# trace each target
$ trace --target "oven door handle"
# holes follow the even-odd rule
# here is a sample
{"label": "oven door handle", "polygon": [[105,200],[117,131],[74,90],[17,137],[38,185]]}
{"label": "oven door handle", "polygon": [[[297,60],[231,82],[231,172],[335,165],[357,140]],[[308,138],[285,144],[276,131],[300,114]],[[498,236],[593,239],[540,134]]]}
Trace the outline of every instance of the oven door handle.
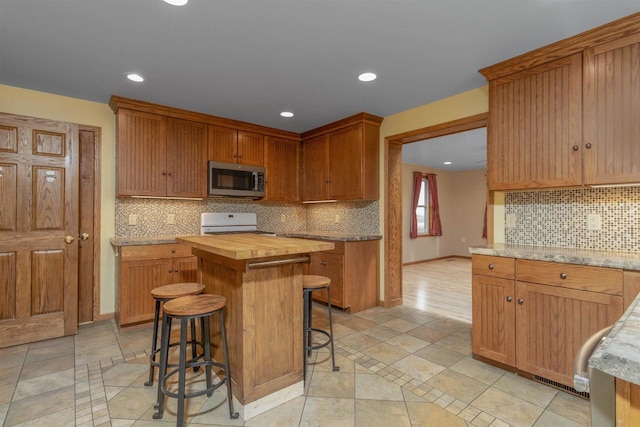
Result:
{"label": "oven door handle", "polygon": [[258,187],[259,181],[258,172],[254,171],[253,173],[252,171],[252,191],[258,191]]}
{"label": "oven door handle", "polygon": [[610,331],[613,326],[613,324],[595,333],[585,341],[577,352],[574,361],[573,369],[574,371],[574,388],[580,392],[589,392],[589,382],[588,361],[595,349]]}

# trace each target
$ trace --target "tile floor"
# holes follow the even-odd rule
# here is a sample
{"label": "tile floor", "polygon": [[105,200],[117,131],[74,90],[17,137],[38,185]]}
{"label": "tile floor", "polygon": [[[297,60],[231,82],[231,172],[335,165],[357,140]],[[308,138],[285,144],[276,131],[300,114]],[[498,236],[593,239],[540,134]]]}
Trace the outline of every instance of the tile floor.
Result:
{"label": "tile floor", "polygon": [[[336,337],[336,356],[340,371],[332,373],[329,353],[322,350],[314,355],[315,363],[309,367],[310,382],[304,395],[247,421],[229,419],[225,392],[218,390],[209,398],[203,396],[188,400],[187,413],[190,427],[213,426],[332,426],[440,426],[524,426],[547,427],[589,425],[589,406],[587,401],[474,360],[471,356],[470,324],[403,306],[389,309],[375,308],[353,315],[334,311],[334,333]],[[175,425],[175,399],[170,399],[163,420],[152,420],[156,389],[142,385],[147,377],[151,327],[119,333],[112,320],[81,326],[77,335],[25,345],[0,349],[0,420],[3,426],[89,426],[138,427]],[[314,310],[315,319],[320,319],[324,312],[319,305]],[[198,382],[197,374],[191,381]]]}

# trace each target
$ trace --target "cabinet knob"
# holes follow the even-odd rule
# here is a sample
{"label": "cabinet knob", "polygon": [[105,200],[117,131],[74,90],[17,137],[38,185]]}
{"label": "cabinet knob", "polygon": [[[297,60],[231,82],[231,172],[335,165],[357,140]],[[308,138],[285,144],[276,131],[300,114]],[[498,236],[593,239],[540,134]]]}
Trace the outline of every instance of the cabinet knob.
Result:
{"label": "cabinet knob", "polygon": [[560,274],[560,278],[564,280],[565,279],[567,278],[567,274],[563,272]]}
{"label": "cabinet knob", "polygon": [[171,249],[171,252],[174,253],[177,251],[175,249]]}
{"label": "cabinet knob", "polygon": [[164,170],[162,173],[163,176],[166,176],[167,174],[166,170],[165,172]]}
{"label": "cabinet knob", "polygon": [[590,149],[592,148],[592,144],[591,143],[587,143],[585,146],[586,149]]}
{"label": "cabinet knob", "polygon": [[513,297],[512,296],[508,296],[507,298],[506,296],[506,300],[507,302],[511,302],[513,301]]}
{"label": "cabinet knob", "polygon": [[524,299],[522,298],[518,299],[517,301],[519,305],[523,305],[524,303]]}
{"label": "cabinet knob", "polygon": [[168,273],[172,273],[172,269],[170,268],[168,271]]}
{"label": "cabinet knob", "polygon": [[574,150],[572,151],[577,151],[579,150],[579,146],[577,145],[573,145],[572,149]]}
{"label": "cabinet knob", "polygon": [[494,265],[493,264],[489,264],[488,267],[489,270],[493,270],[494,269]]}
{"label": "cabinet knob", "polygon": [[178,272],[179,271],[177,267],[176,269],[175,267],[174,272]]}

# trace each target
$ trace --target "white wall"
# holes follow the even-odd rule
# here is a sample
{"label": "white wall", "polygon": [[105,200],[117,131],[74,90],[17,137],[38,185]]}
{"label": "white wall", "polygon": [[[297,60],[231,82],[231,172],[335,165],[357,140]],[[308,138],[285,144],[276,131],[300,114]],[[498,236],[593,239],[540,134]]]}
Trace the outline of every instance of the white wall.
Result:
{"label": "white wall", "polygon": [[[402,168],[403,256],[403,263],[409,263],[454,255],[461,256],[469,256],[468,247],[472,245],[486,244],[486,239],[481,238],[484,216],[484,210],[486,199],[486,178],[485,169],[460,172],[451,172],[433,169],[411,164],[403,163]],[[413,176],[413,171],[419,171],[423,173],[433,173],[437,174],[438,196],[443,235],[438,237],[419,237],[415,239],[410,239],[409,234],[411,212],[412,208]]]}

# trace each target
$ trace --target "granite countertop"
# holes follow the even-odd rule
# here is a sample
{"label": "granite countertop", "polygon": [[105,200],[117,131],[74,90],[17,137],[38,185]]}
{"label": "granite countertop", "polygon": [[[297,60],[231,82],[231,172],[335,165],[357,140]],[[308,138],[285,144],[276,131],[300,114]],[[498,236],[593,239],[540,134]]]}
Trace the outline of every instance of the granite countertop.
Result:
{"label": "granite countertop", "polygon": [[280,233],[277,234],[286,237],[306,238],[311,239],[319,240],[342,241],[356,241],[379,240],[383,237],[379,235],[357,234],[353,233],[340,233],[316,231],[300,231],[296,232]]}
{"label": "granite countertop", "polygon": [[508,257],[514,258],[593,266],[602,267],[618,268],[630,270],[640,270],[640,252],[632,252],[563,248],[521,245],[499,244],[475,246],[469,248],[469,252],[473,254]]}
{"label": "granite countertop", "polygon": [[223,234],[214,236],[209,235],[187,236],[176,237],[176,242],[204,251],[236,260],[247,260],[285,255],[301,254],[335,249],[335,245],[332,243],[314,240],[282,237],[259,234]]}
{"label": "granite countertop", "polygon": [[[356,241],[379,240],[383,237],[379,235],[370,235],[346,233],[321,232],[303,231],[295,231],[297,232],[276,233],[278,236],[305,239],[303,238],[318,240],[341,241]],[[176,243],[176,236],[166,235],[164,236],[129,237],[110,238],[110,243],[115,247],[138,245],[169,244]]]}
{"label": "granite countertop", "polygon": [[589,360],[589,366],[590,366],[608,374],[632,383],[640,385],[640,340],[638,340],[638,336],[640,329],[640,294],[636,298],[617,322],[607,336],[596,349]]}
{"label": "granite countertop", "polygon": [[171,244],[176,243],[175,236],[166,235],[164,236],[158,236],[136,237],[122,237],[116,238],[112,237],[109,240],[112,246],[117,247],[125,246],[142,245],[165,244]]}

